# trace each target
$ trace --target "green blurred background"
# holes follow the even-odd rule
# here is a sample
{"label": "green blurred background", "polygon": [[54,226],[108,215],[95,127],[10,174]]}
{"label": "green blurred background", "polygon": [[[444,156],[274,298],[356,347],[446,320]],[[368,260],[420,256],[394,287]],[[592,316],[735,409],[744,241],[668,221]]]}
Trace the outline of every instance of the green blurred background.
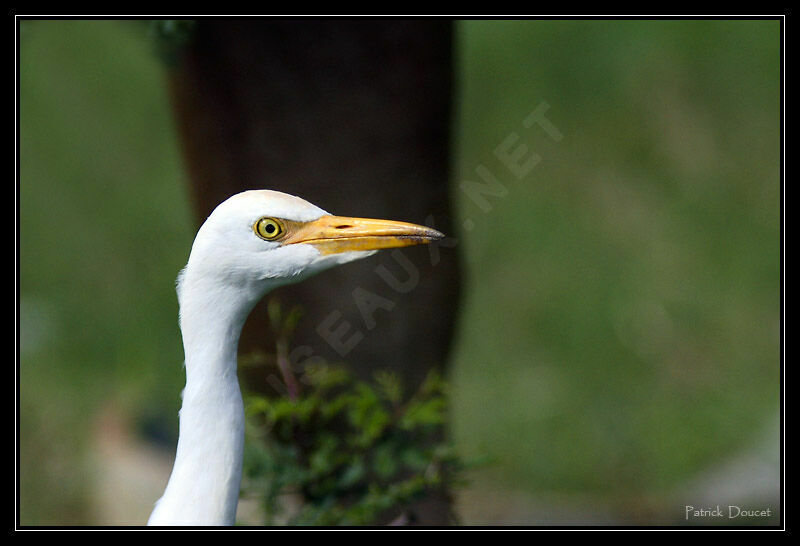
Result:
{"label": "green blurred background", "polygon": [[[457,24],[457,81],[453,194],[465,229],[459,234],[466,267],[466,294],[451,366],[453,436],[465,457],[487,457],[459,495],[459,511],[465,524],[685,523],[685,507],[733,503],[745,508],[778,508],[780,363],[780,23],[776,21],[602,21],[471,21]],[[162,489],[172,454],[137,440],[136,431],[157,416],[176,412],[184,377],[173,280],[187,258],[193,235],[187,190],[165,87],[165,71],[143,22],[21,21],[19,41],[19,520],[23,525],[143,523]],[[542,159],[525,177],[517,178],[495,156],[495,148],[512,136]],[[482,210],[460,187],[463,181],[478,181],[477,168],[486,168],[508,189],[506,197],[489,197],[490,210]],[[525,128],[524,118],[541,103],[564,138],[556,142],[537,126]],[[776,523],[774,518],[732,523]]]}

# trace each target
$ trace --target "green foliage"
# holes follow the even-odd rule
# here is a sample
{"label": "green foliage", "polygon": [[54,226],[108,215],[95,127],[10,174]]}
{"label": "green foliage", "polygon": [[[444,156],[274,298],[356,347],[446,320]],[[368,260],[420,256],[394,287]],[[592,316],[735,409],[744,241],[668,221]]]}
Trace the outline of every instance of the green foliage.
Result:
{"label": "green foliage", "polygon": [[[447,397],[446,384],[437,372],[431,372],[417,391],[406,398],[401,380],[391,372],[377,372],[371,382],[358,380],[342,365],[317,364],[304,369],[297,381],[289,368],[280,369],[287,392],[277,396],[250,394],[246,402],[247,434],[242,495],[262,500],[267,524],[285,523],[297,525],[370,525],[395,517],[412,501],[456,483],[465,467],[458,458],[453,448],[441,440],[441,426],[446,421]],[[278,334],[277,361],[281,361],[291,330],[299,317],[295,311],[284,321],[280,320],[280,308],[272,301],[270,309],[273,327]],[[300,499],[300,506],[290,511],[287,507],[289,497]]]}

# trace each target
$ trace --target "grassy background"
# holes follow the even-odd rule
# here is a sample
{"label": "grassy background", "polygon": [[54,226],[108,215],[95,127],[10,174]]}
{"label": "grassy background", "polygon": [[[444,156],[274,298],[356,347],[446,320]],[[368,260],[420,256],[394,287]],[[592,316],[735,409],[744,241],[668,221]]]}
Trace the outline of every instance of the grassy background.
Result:
{"label": "grassy background", "polygon": [[[757,461],[774,461],[777,451],[780,310],[779,197],[779,23],[775,21],[594,21],[474,22],[458,24],[458,109],[454,121],[456,149],[453,191],[465,228],[460,235],[466,263],[466,295],[452,367],[454,436],[466,455],[487,455],[492,462],[478,470],[461,504],[467,524],[500,521],[511,511],[528,523],[557,505],[580,521],[681,521],[684,506],[674,498],[715,468],[755,448]],[[184,379],[173,280],[185,262],[193,235],[182,171],[161,66],[141,22],[22,22],[20,29],[19,346],[20,521],[24,524],[103,523],[91,501],[96,471],[91,439],[103,426],[103,410],[110,407],[141,422],[173,410]],[[542,159],[525,177],[515,177],[493,152],[512,136]],[[490,210],[481,209],[460,187],[463,181],[479,181],[478,167],[489,170],[507,190],[505,197],[489,197]],[[538,127],[525,128],[523,121],[541,102],[564,138],[557,143]],[[728,478],[747,483],[746,464]],[[777,488],[777,472],[766,485]]]}

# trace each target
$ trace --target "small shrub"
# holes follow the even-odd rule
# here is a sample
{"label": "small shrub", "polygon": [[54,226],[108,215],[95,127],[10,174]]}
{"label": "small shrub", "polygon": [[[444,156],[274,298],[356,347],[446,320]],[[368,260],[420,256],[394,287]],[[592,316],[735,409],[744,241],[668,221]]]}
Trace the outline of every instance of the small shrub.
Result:
{"label": "small shrub", "polygon": [[[246,400],[247,434],[245,457],[243,495],[261,500],[266,524],[315,525],[371,525],[403,513],[404,506],[434,492],[452,488],[460,479],[464,467],[451,446],[441,440],[447,405],[446,384],[437,372],[431,372],[416,392],[406,398],[400,378],[389,371],[378,372],[370,382],[357,379],[344,366],[319,364],[305,368],[299,381],[287,364],[288,338],[298,318],[297,312],[282,321],[277,304],[270,303],[270,314],[278,339],[276,360],[286,390],[278,396],[248,395]],[[298,501],[291,509],[287,497]]]}

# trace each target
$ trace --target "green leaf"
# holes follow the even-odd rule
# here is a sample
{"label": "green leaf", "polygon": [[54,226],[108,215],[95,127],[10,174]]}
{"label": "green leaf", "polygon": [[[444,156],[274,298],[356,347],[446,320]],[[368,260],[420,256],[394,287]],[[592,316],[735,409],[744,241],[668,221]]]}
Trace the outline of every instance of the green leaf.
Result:
{"label": "green leaf", "polygon": [[[304,389],[291,400],[286,394],[270,398],[258,395],[248,396],[246,408],[248,442],[244,469],[243,495],[260,498],[266,523],[280,522],[301,525],[369,525],[390,510],[395,510],[445,483],[452,485],[463,483],[460,474],[465,467],[452,446],[437,440],[437,433],[446,416],[446,385],[439,374],[432,373],[404,405],[402,383],[394,372],[377,372],[371,383],[359,380],[343,366],[317,365],[306,368],[303,378]],[[283,498],[288,491],[300,497],[300,504],[288,511]],[[286,323],[276,302],[272,307],[273,319]]]}
{"label": "green leaf", "polygon": [[434,398],[427,400],[413,401],[409,405],[405,413],[400,421],[401,428],[409,430],[422,426],[431,425],[440,425],[444,423],[446,419],[446,412],[447,406],[446,401],[442,398]]}

